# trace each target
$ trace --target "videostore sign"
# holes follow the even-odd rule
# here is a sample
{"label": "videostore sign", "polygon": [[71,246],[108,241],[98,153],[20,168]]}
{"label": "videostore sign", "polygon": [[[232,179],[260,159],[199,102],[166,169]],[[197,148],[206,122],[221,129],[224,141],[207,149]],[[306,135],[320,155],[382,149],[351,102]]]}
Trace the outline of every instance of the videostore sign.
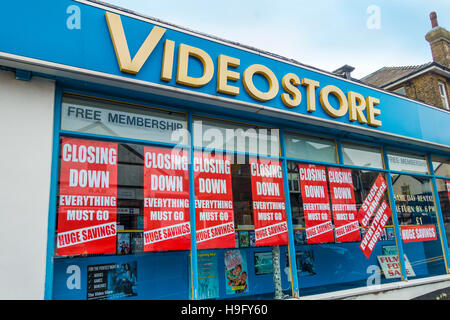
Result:
{"label": "videostore sign", "polygon": [[116,226],[117,204],[117,144],[113,143],[76,139],[62,138],[61,152],[60,188],[58,216],[57,255],[68,255],[110,253],[116,253]]}
{"label": "videostore sign", "polygon": [[233,199],[231,175],[231,161],[228,155],[217,153],[213,155],[207,152],[194,152],[194,169],[195,191],[196,225],[197,232],[196,235],[198,249],[229,248],[235,248],[235,243],[234,216]]}
{"label": "videostore sign", "polygon": [[252,188],[253,211],[255,227],[255,234],[256,246],[284,245],[288,243],[288,234],[284,194],[282,168],[281,163],[277,160],[265,159],[250,157],[250,169]]}
{"label": "videostore sign", "polygon": [[188,163],[188,154],[186,150],[171,149],[156,147],[144,147],[144,251],[175,250],[190,250],[190,235],[189,186]]}

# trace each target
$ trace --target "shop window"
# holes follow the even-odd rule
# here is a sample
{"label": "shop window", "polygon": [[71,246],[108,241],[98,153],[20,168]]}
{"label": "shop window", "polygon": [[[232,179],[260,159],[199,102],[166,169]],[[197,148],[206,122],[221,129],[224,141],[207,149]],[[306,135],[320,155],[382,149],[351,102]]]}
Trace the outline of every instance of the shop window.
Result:
{"label": "shop window", "polygon": [[[254,229],[254,223],[252,207],[252,201],[250,167],[248,163],[248,156],[245,164],[240,164],[236,163],[232,165],[232,173],[231,171],[233,186],[233,201],[235,220],[235,225],[236,229]],[[254,236],[252,233],[252,241],[254,240]]]}
{"label": "shop window", "polygon": [[446,235],[447,241],[447,245],[450,249],[450,179],[436,179],[437,187],[438,191],[438,195],[440,202]]}
{"label": "shop window", "polygon": [[[58,196],[55,265],[55,283],[65,283],[68,264],[78,266],[83,277],[89,280],[81,285],[80,299],[190,299],[192,295],[190,243],[192,236],[196,236],[198,253],[197,260],[199,290],[197,297],[201,299],[245,298],[250,296],[269,299],[292,295],[292,286],[289,280],[290,270],[286,261],[288,237],[281,162],[277,157],[262,157],[248,153],[250,140],[244,141],[243,151],[224,153],[214,149],[195,149],[193,167],[195,184],[194,189],[195,204],[190,203],[187,149],[181,149],[79,138],[63,137],[61,141],[60,188]],[[54,298],[63,297],[70,288],[55,285]],[[190,206],[195,206],[196,230],[190,228]],[[114,281],[129,274],[129,279],[116,285]],[[269,142],[270,138],[257,136],[257,143]],[[274,282],[274,273],[280,274],[279,281]],[[82,202],[98,199],[99,203]],[[278,140],[274,149],[279,152]],[[84,239],[84,230],[90,238]],[[97,211],[103,213],[98,218]]]}
{"label": "shop window", "polygon": [[[132,144],[64,137],[61,138],[59,187],[57,201],[55,269],[55,285],[66,280],[72,269],[79,272],[79,290],[71,292],[71,299],[188,299],[190,280],[189,266],[190,234],[173,225],[173,216],[177,213],[176,225],[189,224],[187,152],[180,150],[176,154],[173,149]],[[69,285],[54,287],[54,299],[63,298],[73,287]],[[162,232],[158,233],[154,229],[161,230],[165,229],[178,236],[172,240],[161,241]],[[162,157],[167,154],[174,157]]]}
{"label": "shop window", "polygon": [[[230,172],[231,186],[226,188],[228,192],[232,188],[233,211],[235,231],[232,236],[233,244],[225,245],[225,237],[209,240],[213,243],[209,249],[200,248],[198,265],[200,293],[201,299],[222,298],[238,299],[249,296],[267,299],[274,299],[278,288],[283,296],[290,296],[292,292],[292,287],[288,279],[290,273],[289,264],[285,258],[288,252],[287,247],[287,228],[281,163],[277,160],[246,155],[241,161],[237,161],[238,154],[227,156],[232,163]],[[280,274],[279,282],[274,283],[274,270]],[[261,235],[266,226],[271,227],[271,232]],[[214,201],[222,199],[224,194],[214,196]],[[281,221],[284,227],[277,231],[277,226]],[[275,219],[277,213],[281,213],[279,221]],[[202,157],[210,157],[206,151]],[[271,166],[279,169],[275,171],[271,170]],[[273,236],[266,237],[273,231]],[[196,200],[201,196],[196,196]],[[212,153],[216,155],[221,153]]]}
{"label": "shop window", "polygon": [[[290,179],[290,195],[296,252],[296,260],[300,291],[302,295],[316,294],[397,281],[401,279],[395,236],[385,174],[374,171],[339,168],[331,166],[309,165],[288,161],[288,172]],[[294,180],[300,185],[300,191],[295,189]],[[373,230],[377,230],[378,237],[374,235]]]}
{"label": "shop window", "polygon": [[404,152],[388,151],[388,156],[389,166],[390,170],[395,171],[415,173],[425,174],[429,173],[427,162],[425,156],[419,155],[409,154]]}
{"label": "shop window", "polygon": [[436,176],[449,177],[450,177],[450,159],[446,159],[442,158],[432,157],[432,160],[434,172]]}
{"label": "shop window", "polygon": [[[442,247],[439,232],[439,224],[436,211],[435,200],[432,190],[431,179],[420,176],[396,174],[392,174],[392,181],[394,192],[397,213],[400,226],[404,252],[410,263],[414,273],[407,277],[411,279],[442,274],[446,273]],[[441,190],[439,195],[445,197],[443,189],[444,185],[441,183]]]}
{"label": "shop window", "polygon": [[61,115],[61,126],[62,130],[126,138],[187,145],[187,130],[186,115],[176,112],[153,109],[143,106],[132,106],[122,103],[107,102],[97,99],[98,100],[70,96],[70,95],[63,96]]}
{"label": "shop window", "polygon": [[[226,150],[229,154],[235,152],[265,155],[276,157],[280,156],[279,135],[278,129],[273,129],[226,121],[222,121],[206,118],[202,118],[194,117],[193,130],[194,146],[199,147],[203,147],[218,150]],[[236,158],[237,163],[244,163],[244,156]]]}
{"label": "shop window", "polygon": [[292,158],[305,160],[325,162],[332,163],[337,163],[337,154],[335,142],[333,140],[317,137],[310,136],[291,133],[285,133],[285,141],[286,155],[288,158]]}
{"label": "shop window", "polygon": [[363,167],[382,169],[384,168],[382,159],[381,148],[348,143],[346,142],[342,144],[343,158],[344,164],[349,165]]}
{"label": "shop window", "polygon": [[[195,117],[193,125],[193,135],[195,150],[194,154],[202,154],[203,160],[215,158],[222,159],[230,162],[230,172],[221,178],[210,171],[197,174],[194,166],[195,179],[226,179],[226,192],[215,195],[202,194],[196,185],[196,203],[216,202],[226,198],[230,203],[230,193],[233,209],[229,216],[233,215],[235,231],[231,243],[228,235],[213,239],[212,234],[204,232],[211,227],[209,221],[197,221],[197,231],[201,238],[197,236],[199,281],[200,290],[199,295],[201,299],[222,298],[238,299],[250,296],[267,299],[292,295],[292,286],[288,279],[290,272],[286,259],[288,238],[282,170],[281,163],[279,159],[280,151],[278,130],[252,126],[246,124]],[[279,273],[279,281],[274,281],[274,272]],[[198,213],[204,209],[196,208]]]}

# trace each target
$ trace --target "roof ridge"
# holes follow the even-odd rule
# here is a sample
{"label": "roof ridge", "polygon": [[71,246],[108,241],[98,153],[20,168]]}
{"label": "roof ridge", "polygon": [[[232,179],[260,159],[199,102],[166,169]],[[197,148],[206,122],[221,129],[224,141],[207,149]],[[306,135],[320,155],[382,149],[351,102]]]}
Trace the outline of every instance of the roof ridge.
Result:
{"label": "roof ridge", "polygon": [[421,68],[428,65],[432,64],[434,62],[427,62],[427,63],[416,65],[399,66],[395,66],[385,67],[383,68],[390,69],[401,69],[405,70]]}
{"label": "roof ridge", "polygon": [[394,70],[410,70],[412,71],[420,69],[433,64],[433,61],[418,65],[400,66],[385,66],[371,73],[360,79],[360,80],[364,82],[366,80],[380,73],[380,72]]}

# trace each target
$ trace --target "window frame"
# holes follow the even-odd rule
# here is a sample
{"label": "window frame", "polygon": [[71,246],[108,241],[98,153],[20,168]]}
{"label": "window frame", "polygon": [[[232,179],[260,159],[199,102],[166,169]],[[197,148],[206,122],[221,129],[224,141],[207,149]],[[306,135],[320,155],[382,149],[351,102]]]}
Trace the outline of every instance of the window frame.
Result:
{"label": "window frame", "polygon": [[[287,129],[285,130],[284,131],[284,139],[283,143],[286,144],[286,135],[295,135],[302,136],[307,138],[309,137],[313,139],[321,139],[331,141],[334,145],[335,157],[335,161],[337,162],[333,163],[337,165],[341,164],[340,157],[339,143],[338,142],[336,138],[331,138],[333,137],[319,135],[315,134],[311,134],[301,133],[297,131]],[[291,160],[297,159],[297,161],[303,161],[320,164],[327,164],[332,162],[318,161],[317,161],[309,159],[300,158],[288,156],[286,151],[285,155],[286,159]]]}
{"label": "window frame", "polygon": [[445,83],[441,81],[438,81],[439,91],[443,107],[446,110],[450,110],[450,109],[447,92]]}
{"label": "window frame", "polygon": [[[383,156],[383,147],[382,145],[372,144],[357,142],[349,140],[342,140],[341,143],[341,151],[343,154],[344,148],[344,144],[348,144],[354,146],[360,146],[364,148],[373,149],[378,149],[380,156],[381,163],[382,167],[381,168],[371,167],[367,167],[355,165],[352,165],[346,164],[347,166],[357,168],[363,168],[368,170],[373,169],[371,170],[384,171],[382,170],[387,171],[386,166],[385,160]],[[342,164],[344,164],[344,158],[342,158]]]}

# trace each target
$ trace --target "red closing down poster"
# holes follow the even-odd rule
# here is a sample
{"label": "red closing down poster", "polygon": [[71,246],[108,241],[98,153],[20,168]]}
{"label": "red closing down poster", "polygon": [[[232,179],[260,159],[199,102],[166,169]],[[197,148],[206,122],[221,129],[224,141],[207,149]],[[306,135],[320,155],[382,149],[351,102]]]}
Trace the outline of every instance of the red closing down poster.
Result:
{"label": "red closing down poster", "polygon": [[334,237],[333,226],[331,220],[330,206],[328,193],[326,169],[322,166],[303,164],[299,164],[299,174],[305,221],[307,244],[318,243],[323,243],[334,242]]}
{"label": "red closing down poster", "polygon": [[371,218],[382,198],[384,193],[387,188],[386,182],[380,173],[371,188],[363,203],[358,212],[359,221],[364,228],[369,224]]}
{"label": "red closing down poster", "polygon": [[280,162],[276,160],[264,159],[258,159],[250,156],[250,169],[252,189],[253,212],[255,228],[255,242],[256,246],[284,245],[288,243],[288,234],[284,194],[282,167]]}
{"label": "red closing down poster", "polygon": [[156,147],[144,147],[144,251],[189,250],[190,244],[189,180],[188,167],[188,154],[185,150]]}
{"label": "red closing down poster", "polygon": [[117,181],[117,144],[105,142],[67,138],[63,138],[61,150],[60,181],[59,207],[58,214],[57,255],[74,255],[83,254],[116,253],[116,245]]}
{"label": "red closing down poster", "polygon": [[384,199],[374,217],[370,226],[367,230],[360,244],[360,248],[363,252],[367,259],[369,258],[377,242],[383,231],[384,226],[386,225],[392,212],[385,200]]}
{"label": "red closing down poster", "polygon": [[218,153],[214,155],[207,152],[194,152],[194,170],[195,192],[196,224],[197,233],[196,236],[198,249],[231,248],[235,248],[234,212],[231,173],[231,161],[229,156]]}
{"label": "red closing down poster", "polygon": [[333,217],[335,226],[336,242],[344,242],[359,241],[361,240],[359,224],[357,220],[357,214],[351,169],[333,168],[328,168],[328,178],[330,189]]}

